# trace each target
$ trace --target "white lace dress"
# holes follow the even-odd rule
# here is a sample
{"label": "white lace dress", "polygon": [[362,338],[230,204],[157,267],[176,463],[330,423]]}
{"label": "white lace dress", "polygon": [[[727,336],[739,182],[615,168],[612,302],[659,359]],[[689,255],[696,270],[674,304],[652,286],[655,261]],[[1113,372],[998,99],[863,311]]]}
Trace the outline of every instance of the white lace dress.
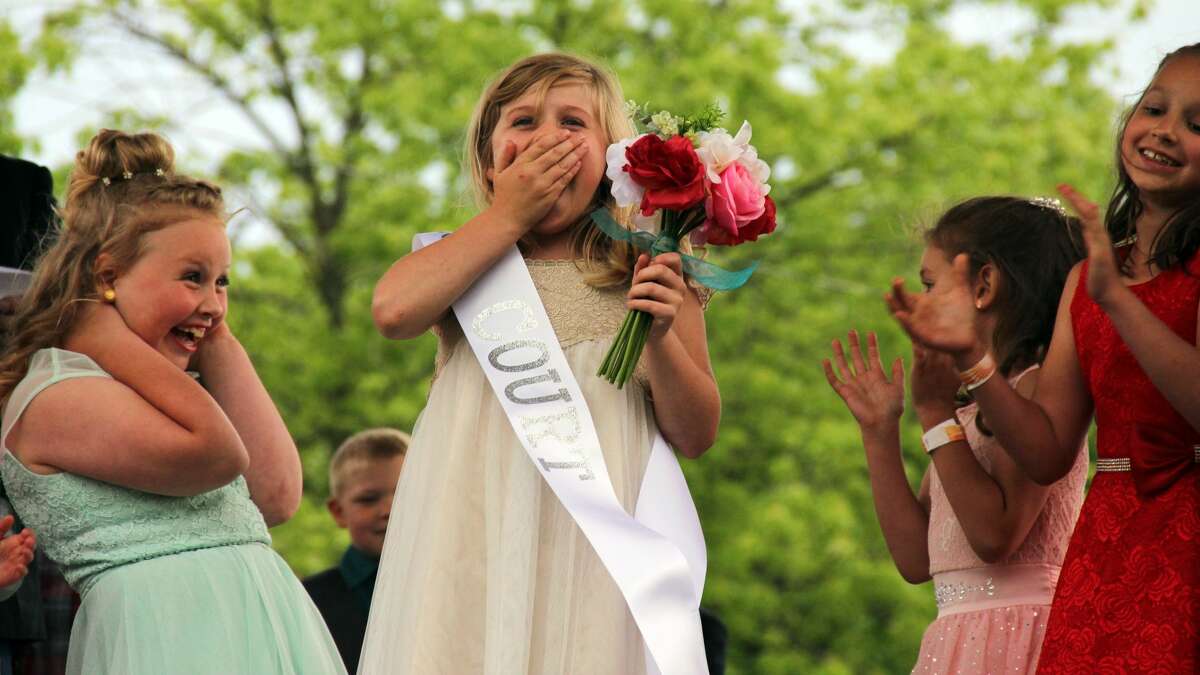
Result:
{"label": "white lace dress", "polygon": [[[427,404],[418,421],[397,490],[375,590],[359,673],[396,675],[522,674],[639,675],[644,672],[643,642],[621,595],[585,537],[532,465],[453,317],[440,324],[437,371]],[[527,261],[529,270],[564,352],[592,413],[617,499],[631,513],[635,505],[656,427],[642,371],[622,390],[594,375],[626,313],[624,288],[600,290],[587,286],[572,261]]]}

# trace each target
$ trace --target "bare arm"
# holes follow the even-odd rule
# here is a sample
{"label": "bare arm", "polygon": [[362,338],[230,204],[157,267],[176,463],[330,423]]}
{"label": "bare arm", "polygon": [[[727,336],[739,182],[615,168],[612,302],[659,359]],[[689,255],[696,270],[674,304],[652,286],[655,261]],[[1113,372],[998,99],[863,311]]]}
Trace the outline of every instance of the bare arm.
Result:
{"label": "bare arm", "polygon": [[654,318],[643,357],[648,369],[656,420],[665,438],[680,452],[690,458],[698,458],[715,442],[721,413],[720,397],[709,359],[703,314],[696,292],[687,287],[683,279],[681,257],[675,253],[659,255],[653,262],[645,255],[640,256],[636,265],[628,302],[629,308],[649,312]]}
{"label": "bare arm", "polygon": [[409,254],[394,263],[376,285],[372,305],[372,315],[379,331],[390,339],[409,339],[423,334],[446,313],[449,307],[518,240],[546,215],[563,189],[577,173],[582,155],[587,151],[582,136],[562,131],[545,135],[534,141],[514,160],[515,147],[510,145],[497,161],[494,200],[491,206],[437,244]]}
{"label": "bare arm", "polygon": [[851,331],[848,337],[852,356],[851,363],[847,362],[841,343],[836,339],[832,344],[838,374],[828,358],[823,363],[826,378],[847,406],[859,424],[866,456],[876,514],[888,549],[901,576],[910,583],[922,583],[930,579],[928,549],[929,503],[928,472],[923,478],[919,493],[914,497],[905,472],[902,459],[899,426],[904,404],[904,373],[900,358],[893,363],[891,381],[883,372],[875,334],[868,334],[868,355],[863,357],[857,332]]}
{"label": "bare arm", "polygon": [[1086,280],[1088,293],[1108,316],[1118,333],[1150,380],[1176,411],[1180,413],[1194,429],[1200,430],[1200,356],[1197,347],[1175,333],[1141,302],[1120,276],[1109,236],[1102,225],[1098,207],[1068,187],[1062,191],[1078,213],[1083,224],[1089,252],[1088,276]]}
{"label": "bare arm", "polygon": [[251,497],[270,527],[289,520],[298,508],[302,492],[302,472],[298,451],[277,409],[257,374],[244,348],[223,322],[203,339],[197,365],[202,381],[209,392],[226,413],[247,449],[249,464],[244,473]]}
{"label": "bare arm", "polygon": [[[1048,494],[1048,489],[1035,483],[1004,453],[993,454],[990,473],[984,469],[967,443],[960,440],[938,447],[931,453],[948,502],[960,524],[972,549],[981,560],[990,563],[1000,562],[1021,546],[1041,512]],[[954,393],[960,384],[950,357],[918,348],[913,378],[913,394],[918,417],[923,430],[927,431],[943,421],[955,418]],[[1031,396],[1036,386],[1036,370],[1021,380],[1017,392],[1024,397]]]}
{"label": "bare arm", "polygon": [[498,219],[492,211],[484,211],[436,244],[411,253],[396,261],[377,283],[372,304],[372,315],[379,332],[391,339],[409,339],[421,335],[445,315],[451,305],[522,236],[523,232],[516,224]]}
{"label": "bare arm", "polygon": [[[1078,267],[1069,275],[1060,300],[1053,337],[1039,376],[1037,389],[1032,400],[1019,395],[1003,377],[993,377],[972,392],[999,443],[1029,477],[1039,484],[1048,485],[1066,475],[1072,467],[1092,414],[1092,402],[1078,362],[1070,316],[1070,305],[1078,275]],[[967,270],[966,254],[955,257],[956,282],[924,294],[908,294],[901,280],[895,280],[887,300],[893,315],[915,342],[927,348],[952,355],[957,368],[964,371],[979,361],[988,350],[988,346],[981,343],[973,325],[974,315]]]}
{"label": "bare arm", "polygon": [[77,378],[52,385],[35,397],[8,436],[7,444],[27,467],[38,473],[69,472],[152,493],[176,496],[196,495],[229,483],[245,470],[250,460],[237,432],[214,398],[190,377],[130,331],[114,308],[102,304],[91,309],[64,346],[91,357],[114,378]]}
{"label": "bare arm", "polygon": [[1200,430],[1200,353],[1195,345],[1189,343],[1169,328],[1134,295],[1128,291],[1112,298],[1101,306],[1108,315],[1117,331],[1153,384],[1194,429]]}
{"label": "bare arm", "polygon": [[928,549],[929,508],[928,493],[929,476],[928,469],[922,480],[919,496],[914,496],[903,467],[898,424],[893,434],[871,435],[864,430],[863,443],[867,458],[875,512],[888,549],[901,576],[911,584],[921,584],[931,579]]}

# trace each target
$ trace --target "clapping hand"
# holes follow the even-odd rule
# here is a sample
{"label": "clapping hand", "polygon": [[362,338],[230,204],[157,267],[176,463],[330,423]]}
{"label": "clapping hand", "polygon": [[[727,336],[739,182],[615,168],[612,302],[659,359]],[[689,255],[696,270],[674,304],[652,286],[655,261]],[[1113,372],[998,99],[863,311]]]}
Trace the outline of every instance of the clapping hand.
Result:
{"label": "clapping hand", "polygon": [[929,349],[913,343],[914,362],[912,372],[912,394],[914,406],[920,418],[931,417],[939,422],[951,415],[956,407],[956,398],[961,382],[952,358],[947,354]]}
{"label": "clapping hand", "polygon": [[976,315],[969,273],[969,258],[966,253],[956,255],[952,261],[953,271],[947,283],[939,285],[927,293],[913,294],[905,290],[903,279],[897,278],[892,281],[892,290],[885,295],[885,301],[892,315],[914,342],[927,348],[952,354],[967,353],[976,348],[978,339],[974,324]]}
{"label": "clapping hand", "polygon": [[[15,583],[24,577],[28,570],[28,566],[33,557],[36,541],[33,531],[27,528],[19,533],[4,537],[0,542],[0,586],[8,586]],[[8,532],[14,522],[13,516],[9,515],[0,519],[0,533]]]}
{"label": "clapping hand", "polygon": [[1059,193],[1067,200],[1080,219],[1088,255],[1088,271],[1086,286],[1089,296],[1098,304],[1102,306],[1116,294],[1121,292],[1127,288],[1120,278],[1119,266],[1115,258],[1111,239],[1102,221],[1098,206],[1085,197],[1068,184],[1060,184],[1058,188]]}
{"label": "clapping hand", "polygon": [[[822,361],[828,383],[842,399],[863,430],[864,434],[884,432],[898,424],[904,408],[904,373],[902,360],[898,358],[892,363],[890,380],[884,371],[880,359],[876,334],[872,332],[867,335],[867,352],[864,358],[858,333],[852,329],[847,335],[851,356],[848,364],[840,339],[832,341],[833,364],[829,358]],[[835,373],[833,362],[838,369]]]}

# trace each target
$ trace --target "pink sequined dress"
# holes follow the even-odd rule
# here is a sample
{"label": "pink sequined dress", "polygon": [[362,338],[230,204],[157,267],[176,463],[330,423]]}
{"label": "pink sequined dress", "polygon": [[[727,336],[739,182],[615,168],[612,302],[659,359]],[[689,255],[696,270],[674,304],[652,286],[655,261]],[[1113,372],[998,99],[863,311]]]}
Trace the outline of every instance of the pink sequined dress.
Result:
{"label": "pink sequined dress", "polygon": [[[952,674],[1035,673],[1049,611],[1065,551],[1083,501],[1089,459],[1083,445],[1069,474],[1051,487],[1044,508],[1021,546],[1003,562],[988,565],[974,553],[949,503],[935,468],[930,466],[930,489],[931,509],[928,536],[930,566],[939,616],[926,630],[913,674]],[[983,435],[974,423],[978,408],[972,404],[957,410],[957,417],[966,430],[968,442],[983,468],[990,473],[994,456],[1003,451],[992,437]]]}

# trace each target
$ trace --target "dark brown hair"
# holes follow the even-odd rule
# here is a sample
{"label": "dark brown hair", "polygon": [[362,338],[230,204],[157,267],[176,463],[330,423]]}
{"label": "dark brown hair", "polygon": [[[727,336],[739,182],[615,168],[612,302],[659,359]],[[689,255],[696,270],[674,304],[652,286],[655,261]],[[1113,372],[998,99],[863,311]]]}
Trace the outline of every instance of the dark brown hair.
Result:
{"label": "dark brown hair", "polygon": [[[1200,191],[1190,201],[1171,215],[1152,242],[1148,242],[1145,248],[1150,254],[1150,263],[1161,270],[1189,261],[1200,246]],[[1126,171],[1122,157],[1122,142],[1130,119],[1141,103],[1145,95],[1144,90],[1135,104],[1124,113],[1117,133],[1116,157],[1117,182],[1109,202],[1105,218],[1106,227],[1113,242],[1119,243],[1129,240],[1136,232],[1136,223],[1143,210],[1139,189]],[[1155,77],[1171,59],[1181,55],[1200,57],[1200,42],[1179,48],[1165,56],[1156,67]]]}
{"label": "dark brown hair", "polygon": [[1083,256],[1081,223],[1056,205],[1016,197],[988,196],[967,200],[949,209],[926,234],[926,241],[952,258],[961,253],[968,253],[972,277],[987,263],[994,265],[1001,277],[994,306],[998,318],[991,344],[1002,372],[1007,377],[1016,369],[1040,363],[1050,342],[1060,296],[1069,271]]}

